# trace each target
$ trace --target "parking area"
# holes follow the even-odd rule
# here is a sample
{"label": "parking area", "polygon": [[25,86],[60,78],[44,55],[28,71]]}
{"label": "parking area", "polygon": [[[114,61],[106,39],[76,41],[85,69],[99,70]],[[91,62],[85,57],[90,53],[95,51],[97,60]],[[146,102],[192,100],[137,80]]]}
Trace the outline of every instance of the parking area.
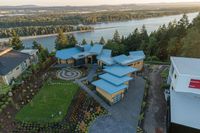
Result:
{"label": "parking area", "polygon": [[136,133],[138,124],[138,121],[141,109],[141,103],[142,105],[144,91],[145,85],[145,80],[139,77],[131,81],[130,80],[129,86],[130,86],[127,93],[123,100],[111,106],[111,110],[109,114],[98,118],[92,123],[90,128],[89,129],[89,133],[116,133],[114,132],[121,133]]}

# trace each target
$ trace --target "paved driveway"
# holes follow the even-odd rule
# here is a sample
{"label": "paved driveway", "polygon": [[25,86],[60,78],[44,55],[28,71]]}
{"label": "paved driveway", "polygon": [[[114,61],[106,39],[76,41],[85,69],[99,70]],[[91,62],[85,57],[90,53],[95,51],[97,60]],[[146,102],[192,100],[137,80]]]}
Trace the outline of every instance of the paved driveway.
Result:
{"label": "paved driveway", "polygon": [[137,129],[138,121],[140,113],[140,108],[142,103],[143,97],[144,92],[145,82],[142,78],[137,78],[137,79],[130,81],[130,86],[128,91],[125,96],[123,100],[116,104],[111,106],[111,110],[109,114],[98,118],[96,119],[89,129],[89,133],[136,133]]}

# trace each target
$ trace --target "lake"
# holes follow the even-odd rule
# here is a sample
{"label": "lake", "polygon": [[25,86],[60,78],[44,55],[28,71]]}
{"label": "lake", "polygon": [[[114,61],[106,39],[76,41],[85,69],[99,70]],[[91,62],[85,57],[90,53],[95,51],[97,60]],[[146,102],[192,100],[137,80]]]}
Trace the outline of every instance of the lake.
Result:
{"label": "lake", "polygon": [[[90,32],[79,32],[73,33],[79,43],[82,42],[83,39],[87,39],[86,40],[89,44],[92,39],[94,43],[95,42],[99,42],[100,38],[103,36],[105,40],[110,39],[112,38],[115,31],[118,30],[121,36],[122,35],[127,36],[137,28],[141,29],[142,26],[145,25],[148,32],[149,33],[159,28],[159,26],[164,25],[162,24],[167,24],[172,21],[177,20],[177,21],[183,16],[181,15],[171,15],[173,16],[168,16],[152,18],[142,19],[138,20],[134,20],[119,22],[115,22],[103,23],[99,24],[91,25],[90,26],[94,27],[95,30]],[[50,51],[54,50],[55,42],[54,44],[56,36],[49,36],[47,37],[40,37],[33,39],[27,39],[23,40],[23,45],[24,43],[25,47],[29,48],[32,46],[32,42],[35,40],[40,43],[46,48]],[[188,18],[189,18],[190,22],[198,15],[197,11],[196,13],[191,13],[187,14]]]}

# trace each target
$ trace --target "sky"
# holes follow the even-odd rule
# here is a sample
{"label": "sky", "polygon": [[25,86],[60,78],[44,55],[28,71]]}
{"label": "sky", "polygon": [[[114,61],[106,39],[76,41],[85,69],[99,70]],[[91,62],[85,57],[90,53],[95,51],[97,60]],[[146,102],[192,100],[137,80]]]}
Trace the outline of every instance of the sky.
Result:
{"label": "sky", "polygon": [[32,5],[49,6],[66,6],[68,5],[73,6],[77,6],[94,5],[105,5],[103,4],[110,5],[126,4],[135,3],[164,3],[181,2],[200,2],[200,0],[0,0],[0,6],[5,6],[5,5],[9,6],[24,5]]}

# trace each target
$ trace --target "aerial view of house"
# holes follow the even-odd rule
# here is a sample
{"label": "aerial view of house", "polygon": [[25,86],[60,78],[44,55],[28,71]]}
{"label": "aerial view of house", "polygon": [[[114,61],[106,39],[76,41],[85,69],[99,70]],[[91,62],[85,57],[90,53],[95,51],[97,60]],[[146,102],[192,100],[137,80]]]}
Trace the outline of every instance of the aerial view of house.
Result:
{"label": "aerial view of house", "polygon": [[99,76],[100,79],[91,83],[95,86],[96,86],[96,91],[107,100],[110,105],[119,101],[124,97],[125,93],[128,89],[128,81],[133,79],[132,76],[133,73],[142,70],[143,66],[143,61],[145,58],[144,52],[142,51],[132,51],[129,56],[123,55],[125,54],[112,57],[111,54],[112,54],[112,50],[107,49],[103,49],[103,45],[99,44],[94,44],[93,46],[89,44],[84,44],[86,45],[77,45],[73,48],[59,50],[56,52],[56,56],[58,59],[58,63],[64,64],[63,63],[69,64],[73,66],[78,66],[85,64],[91,64],[98,63],[98,65],[102,68],[105,73],[100,75]]}
{"label": "aerial view of house", "polygon": [[149,0],[58,0],[0,0],[0,133],[200,133],[200,21],[200,0]]}

